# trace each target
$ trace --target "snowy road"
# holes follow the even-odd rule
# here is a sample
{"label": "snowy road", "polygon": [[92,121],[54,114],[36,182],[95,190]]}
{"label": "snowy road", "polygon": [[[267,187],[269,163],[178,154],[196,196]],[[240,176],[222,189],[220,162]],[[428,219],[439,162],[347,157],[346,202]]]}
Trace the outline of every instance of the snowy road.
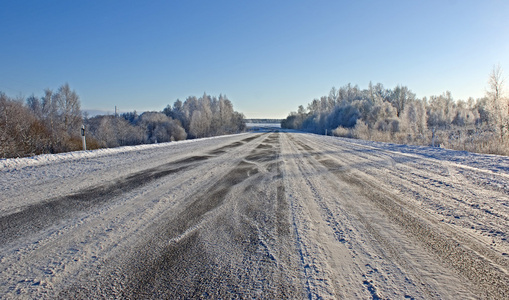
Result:
{"label": "snowy road", "polygon": [[0,298],[82,298],[215,298],[316,299],[320,298],[389,299],[508,299],[509,290],[509,158],[421,147],[410,147],[297,133],[264,132],[142,147],[127,147],[109,151],[0,161]]}

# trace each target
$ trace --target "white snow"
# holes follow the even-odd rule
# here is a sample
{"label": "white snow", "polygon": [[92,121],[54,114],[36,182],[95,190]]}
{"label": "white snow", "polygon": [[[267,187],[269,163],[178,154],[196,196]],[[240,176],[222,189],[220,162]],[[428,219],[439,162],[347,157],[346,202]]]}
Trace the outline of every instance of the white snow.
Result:
{"label": "white snow", "polygon": [[[291,132],[278,134],[277,166],[281,176],[274,176],[274,168],[264,160],[248,162],[259,171],[229,192],[223,207],[205,215],[203,220],[162,244],[176,244],[197,232],[203,233],[208,252],[217,255],[218,264],[224,261],[231,266],[250,265],[256,272],[259,261],[244,261],[239,249],[228,249],[228,244],[211,238],[223,236],[231,241],[228,230],[219,233],[209,224],[221,224],[220,216],[226,212],[236,223],[257,228],[260,249],[272,263],[288,269],[287,282],[302,283],[303,294],[311,298],[472,298],[499,295],[493,282],[494,274],[509,274],[509,158],[429,147],[409,146]],[[208,160],[180,173],[167,176],[115,197],[103,205],[76,214],[52,225],[0,246],[0,298],[51,298],[57,291],[88,278],[106,276],[105,264],[134,251],[131,246],[151,239],[161,224],[174,217],[187,205],[184,200],[213,187],[253,151],[263,144],[269,134],[248,133],[195,140],[0,160],[0,218],[16,213],[32,205],[126,178],[132,174],[194,156],[207,156]],[[235,215],[243,207],[250,207],[250,201],[265,201],[268,212],[277,187],[283,187],[292,239],[279,250],[278,238],[262,220],[273,222],[267,215],[255,215],[260,219],[250,219],[249,214]],[[252,135],[258,138],[214,156],[214,150],[237,143]],[[278,259],[284,251],[294,251],[287,263]],[[447,259],[462,257],[458,265]],[[479,262],[484,269],[469,270]],[[248,183],[252,184],[259,190],[250,190]],[[272,283],[261,280],[260,286]],[[123,274],[112,274],[117,279]]]}

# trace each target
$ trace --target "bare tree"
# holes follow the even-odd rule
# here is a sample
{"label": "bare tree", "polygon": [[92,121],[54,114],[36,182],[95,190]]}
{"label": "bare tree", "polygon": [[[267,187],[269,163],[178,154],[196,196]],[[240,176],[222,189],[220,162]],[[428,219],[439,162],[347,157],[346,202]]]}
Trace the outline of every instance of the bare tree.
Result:
{"label": "bare tree", "polygon": [[74,90],[71,90],[68,83],[66,83],[60,87],[55,95],[53,95],[54,99],[56,102],[60,124],[63,125],[63,129],[67,131],[71,135],[76,134],[81,126],[82,120],[79,97]]}
{"label": "bare tree", "polygon": [[192,115],[189,132],[193,137],[200,138],[206,136],[207,124],[207,120],[206,115],[199,110],[195,110],[192,114]]}
{"label": "bare tree", "polygon": [[489,90],[487,91],[487,95],[491,98],[497,100],[502,99],[503,97],[504,81],[506,80],[502,76],[503,71],[502,70],[500,64],[494,66],[490,74],[488,82],[489,86]]}
{"label": "bare tree", "polygon": [[37,118],[42,119],[42,107],[41,102],[38,97],[37,97],[32,94],[31,96],[27,98],[26,103],[27,107],[32,111]]}
{"label": "bare tree", "polygon": [[486,92],[488,102],[487,100],[488,111],[491,118],[491,123],[495,128],[496,130],[500,130],[501,138],[507,133],[508,129],[508,117],[509,109],[506,97],[505,98],[504,90],[505,86],[504,85],[505,79],[502,75],[503,72],[499,64],[493,67],[491,74],[490,72],[488,83],[489,88]]}
{"label": "bare tree", "polygon": [[24,106],[21,99],[15,100],[8,97],[0,91],[0,157],[18,157],[43,153],[47,152],[47,146],[49,138],[49,133],[40,121],[30,109]]}

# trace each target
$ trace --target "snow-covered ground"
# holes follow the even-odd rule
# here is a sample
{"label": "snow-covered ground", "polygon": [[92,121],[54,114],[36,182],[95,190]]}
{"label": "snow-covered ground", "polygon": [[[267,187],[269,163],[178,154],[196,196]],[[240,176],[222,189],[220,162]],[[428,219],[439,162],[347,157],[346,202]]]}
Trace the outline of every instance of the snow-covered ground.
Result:
{"label": "snow-covered ground", "polygon": [[501,299],[509,297],[509,158],[426,147],[406,146],[279,131],[259,132],[174,143],[126,147],[15,159],[0,160],[0,298],[255,298],[289,298],[434,299],[483,298]]}
{"label": "snow-covered ground", "polygon": [[247,123],[246,126],[248,130],[255,130],[272,129],[279,129],[281,128],[281,124],[279,123]]}

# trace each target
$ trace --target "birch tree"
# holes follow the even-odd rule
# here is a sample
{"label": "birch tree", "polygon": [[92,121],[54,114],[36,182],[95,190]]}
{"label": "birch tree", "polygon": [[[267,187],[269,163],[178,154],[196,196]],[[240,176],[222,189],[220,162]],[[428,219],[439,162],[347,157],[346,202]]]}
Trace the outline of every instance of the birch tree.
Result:
{"label": "birch tree", "polygon": [[499,64],[498,66],[494,66],[490,74],[488,82],[488,90],[486,91],[487,101],[488,110],[491,124],[495,130],[500,131],[501,139],[508,133],[509,120],[508,116],[509,110],[507,99],[505,96],[504,91],[505,85],[504,87],[505,79],[502,75],[503,72]]}

